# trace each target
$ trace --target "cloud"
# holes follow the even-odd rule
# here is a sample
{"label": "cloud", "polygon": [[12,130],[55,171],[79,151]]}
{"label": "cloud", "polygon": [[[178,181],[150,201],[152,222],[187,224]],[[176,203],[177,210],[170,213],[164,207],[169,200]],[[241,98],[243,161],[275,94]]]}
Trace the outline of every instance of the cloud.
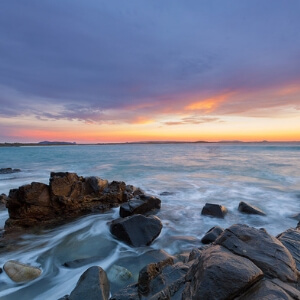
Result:
{"label": "cloud", "polygon": [[176,2],[169,0],[163,2],[147,1],[91,1],[87,3],[77,0],[70,1],[34,0],[27,2],[12,0],[2,0],[0,6],[0,83],[2,92],[0,98],[0,115],[8,117],[26,115],[45,120],[79,120],[83,122],[138,124],[158,119],[169,114],[177,114],[180,121],[182,113],[191,114],[195,111],[212,117],[224,114],[240,114],[267,113],[264,109],[289,105],[299,108],[299,100],[292,94],[271,93],[279,87],[284,88],[293,82],[300,84],[300,21],[298,13],[300,8],[299,1],[285,2],[267,0],[239,1],[229,0]]}
{"label": "cloud", "polygon": [[190,124],[194,125],[206,123],[217,122],[222,122],[222,120],[218,118],[208,117],[197,117],[193,116],[195,117],[188,117],[180,119],[180,121],[173,121],[165,122],[162,124],[170,126],[177,125],[183,125]]}

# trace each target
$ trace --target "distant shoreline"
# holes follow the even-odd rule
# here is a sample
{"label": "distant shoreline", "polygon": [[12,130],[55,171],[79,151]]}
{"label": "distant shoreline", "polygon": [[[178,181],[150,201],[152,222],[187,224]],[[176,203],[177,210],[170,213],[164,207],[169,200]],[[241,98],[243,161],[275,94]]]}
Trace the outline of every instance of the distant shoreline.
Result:
{"label": "distant shoreline", "polygon": [[142,142],[120,142],[112,143],[114,142],[102,143],[78,143],[72,142],[74,143],[64,142],[56,142],[24,143],[0,143],[0,147],[23,147],[30,146],[28,147],[37,146],[42,146],[40,147],[49,146],[92,146],[113,145],[136,145],[171,144],[275,144],[273,143],[281,144],[285,144],[289,143],[292,144],[296,143],[300,143],[300,141],[256,141],[252,142],[236,141],[218,141],[214,142],[204,141],[191,141],[193,142],[185,141],[148,141]]}

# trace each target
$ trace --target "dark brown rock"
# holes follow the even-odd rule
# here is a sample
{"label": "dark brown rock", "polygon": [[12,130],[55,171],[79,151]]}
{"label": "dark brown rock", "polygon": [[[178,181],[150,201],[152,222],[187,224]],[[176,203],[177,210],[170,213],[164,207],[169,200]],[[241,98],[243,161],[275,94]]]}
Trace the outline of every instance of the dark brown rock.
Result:
{"label": "dark brown rock", "polygon": [[153,213],[161,207],[161,200],[155,197],[146,195],[141,195],[132,199],[127,202],[122,204],[120,207],[120,215],[122,218],[136,214],[148,214],[152,212]]}
{"label": "dark brown rock", "polygon": [[227,208],[224,206],[216,204],[206,203],[202,210],[201,214],[203,215],[212,216],[210,217],[224,218],[224,217],[227,213]]}
{"label": "dark brown rock", "polygon": [[218,226],[213,226],[209,231],[208,230],[204,236],[201,240],[202,243],[205,244],[209,244],[215,241],[220,234],[224,231],[224,229]]}
{"label": "dark brown rock", "polygon": [[236,299],[239,300],[252,300],[256,299],[263,300],[269,300],[273,299],[284,300],[293,300],[285,291],[275,284],[268,280],[262,280],[251,288],[245,293],[238,298]]}
{"label": "dark brown rock", "polygon": [[138,247],[150,245],[153,241],[153,240],[157,238],[160,233],[162,228],[162,224],[159,218],[152,216],[147,217],[142,215],[133,215],[123,219],[121,218],[113,221],[110,225],[110,230],[113,235],[124,242],[134,247]]}
{"label": "dark brown rock", "polygon": [[201,256],[198,258],[188,272],[187,277],[188,282],[186,284],[182,297],[182,299],[188,300],[197,299],[232,299],[248,289],[252,285],[263,277],[263,272],[247,258],[235,255],[228,250],[221,246],[216,245],[208,248],[203,251]]}
{"label": "dark brown rock", "polygon": [[242,202],[239,203],[239,205],[238,210],[243,213],[250,214],[265,215],[263,216],[267,215],[260,209],[248,203],[242,201]]}
{"label": "dark brown rock", "polygon": [[292,255],[295,260],[298,271],[300,271],[300,229],[295,229],[291,228],[282,233],[278,236],[277,237],[282,244],[287,248]]}
{"label": "dark brown rock", "polygon": [[3,193],[3,194],[0,195],[0,209],[5,209],[6,207],[8,197],[7,195]]}
{"label": "dark brown rock", "polygon": [[263,229],[258,230],[246,225],[233,225],[224,231],[215,242],[216,244],[221,245],[229,250],[233,253],[247,258],[250,260],[263,271],[266,276],[273,278],[278,278],[285,282],[297,282],[297,272],[295,260],[285,246],[277,239],[271,236]]}
{"label": "dark brown rock", "polygon": [[97,266],[93,266],[86,270],[81,276],[70,296],[66,299],[71,300],[80,300],[84,299],[95,300],[108,300],[109,298],[110,285],[105,272],[103,269]]}

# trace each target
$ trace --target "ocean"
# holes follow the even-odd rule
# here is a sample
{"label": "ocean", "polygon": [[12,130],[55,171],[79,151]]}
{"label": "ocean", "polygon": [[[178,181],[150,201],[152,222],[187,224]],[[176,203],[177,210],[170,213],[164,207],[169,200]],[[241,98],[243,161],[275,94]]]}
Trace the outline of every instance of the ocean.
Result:
{"label": "ocean", "polygon": [[[132,274],[129,284],[135,281],[147,255],[158,249],[162,249],[173,255],[202,246],[200,241],[207,230],[216,225],[226,228],[233,224],[241,223],[258,228],[265,228],[271,235],[276,235],[291,227],[296,227],[297,221],[290,216],[300,212],[300,143],[188,143],[186,144],[127,144],[82,146],[84,145],[64,146],[4,147],[0,149],[0,168],[19,168],[22,172],[10,174],[0,174],[0,193],[8,194],[9,190],[34,181],[48,183],[51,171],[75,172],[82,176],[97,176],[110,181],[117,180],[142,188],[146,192],[162,199],[162,207],[157,215],[163,223],[163,231],[150,247],[132,248],[113,238],[109,231],[107,223],[118,217],[118,208],[103,214],[89,215],[54,229],[23,236],[22,249],[2,254],[0,258],[0,268],[8,260],[12,259],[42,268],[43,274],[33,282],[22,284],[13,283],[4,273],[0,274],[0,299],[57,299],[71,292],[82,273],[90,266],[99,265],[109,273],[114,265],[126,267]],[[226,206],[229,212],[223,220],[200,215],[204,203],[216,203]],[[262,209],[267,216],[258,216],[242,214],[238,210],[239,201],[245,201]],[[9,215],[5,210],[0,212],[0,229]],[[72,261],[84,262],[74,267],[67,267],[65,263]],[[118,289],[120,282],[112,283],[112,289]]]}

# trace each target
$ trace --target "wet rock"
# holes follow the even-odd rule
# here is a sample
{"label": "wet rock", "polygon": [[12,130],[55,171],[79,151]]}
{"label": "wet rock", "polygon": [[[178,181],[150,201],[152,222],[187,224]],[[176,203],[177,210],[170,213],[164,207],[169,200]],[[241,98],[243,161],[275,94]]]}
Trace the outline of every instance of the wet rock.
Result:
{"label": "wet rock", "polygon": [[271,282],[275,284],[281,288],[283,290],[290,296],[294,299],[299,300],[300,300],[300,290],[290,285],[283,282],[276,278],[277,279],[272,279]]}
{"label": "wet rock", "polygon": [[176,194],[174,192],[170,192],[166,191],[159,194],[161,196],[170,196]]}
{"label": "wet rock", "polygon": [[188,282],[186,284],[182,297],[182,299],[188,300],[193,299],[232,299],[247,289],[263,277],[263,272],[254,264],[246,258],[235,255],[225,248],[217,245],[208,248],[202,252],[202,254],[195,262],[188,272],[187,277]]}
{"label": "wet rock", "polygon": [[223,232],[218,238],[215,243],[224,247],[231,251],[233,253],[247,258],[250,260],[263,271],[266,276],[273,278],[278,278],[285,282],[297,282],[297,270],[295,261],[291,254],[283,244],[277,239],[268,234],[263,228],[259,230],[245,225],[241,225],[237,224],[230,227]]}
{"label": "wet rock", "polygon": [[300,213],[298,213],[293,215],[290,217],[300,222]]}
{"label": "wet rock", "polygon": [[0,197],[0,209],[2,210],[6,208],[7,198],[8,198],[6,194],[1,194]]}
{"label": "wet rock", "polygon": [[102,268],[97,266],[93,266],[86,270],[81,276],[70,296],[66,299],[71,300],[80,300],[85,299],[94,300],[105,300],[109,299],[110,285],[105,272]]}
{"label": "wet rock", "polygon": [[41,275],[41,271],[39,268],[33,267],[29,265],[23,264],[17,261],[10,260],[4,264],[3,268],[6,273],[10,278],[11,279],[16,282],[24,282],[31,281],[37,278]]}
{"label": "wet rock", "polygon": [[136,214],[149,214],[150,212],[154,212],[159,209],[160,209],[161,205],[161,200],[155,197],[151,196],[144,195],[140,195],[132,199],[125,203],[123,203],[120,207],[120,215],[122,218]]}
{"label": "wet rock", "polygon": [[278,286],[272,282],[268,280],[262,280],[251,288],[245,293],[236,300],[252,300],[256,299],[263,300],[277,299],[284,300],[290,300],[294,299],[292,298],[282,289]]}
{"label": "wet rock", "polygon": [[224,231],[224,229],[218,226],[213,226],[209,231],[208,230],[204,236],[201,240],[202,243],[205,244],[209,244],[215,241],[220,234]]}
{"label": "wet rock", "polygon": [[216,204],[206,203],[202,210],[201,214],[203,215],[212,216],[210,217],[224,218],[224,217],[227,213],[228,212],[226,207],[221,205]]}
{"label": "wet rock", "polygon": [[20,172],[22,171],[19,169],[5,168],[0,168],[0,174],[8,174]]}
{"label": "wet rock", "polygon": [[297,268],[300,272],[300,230],[298,229],[289,229],[279,235],[277,237],[282,244],[287,248],[292,255],[295,260]]}
{"label": "wet rock", "polygon": [[2,268],[0,268],[0,275],[3,271]]}
{"label": "wet rock", "polygon": [[153,240],[157,238],[160,233],[162,228],[162,224],[159,218],[152,216],[147,217],[142,215],[134,215],[122,219],[118,219],[113,221],[110,225],[110,230],[113,235],[117,238],[133,247],[147,246],[151,244]]}
{"label": "wet rock", "polygon": [[138,285],[137,283],[128,286],[114,294],[113,295],[109,300],[141,300],[141,299],[138,293]]}
{"label": "wet rock", "polygon": [[188,262],[192,261],[200,257],[202,253],[203,252],[199,249],[197,248],[194,248],[190,253],[188,260]]}
{"label": "wet rock", "polygon": [[114,181],[110,183],[106,180],[96,177],[79,177],[76,173],[60,172],[56,173],[52,172],[50,176],[50,185],[36,182],[11,190],[7,199],[7,205],[9,218],[6,222],[5,228],[7,231],[18,228],[47,227],[51,227],[62,224],[77,217],[90,213],[102,212],[128,201],[142,191],[132,186],[128,186],[123,182]]}
{"label": "wet rock", "polygon": [[109,270],[107,274],[108,278],[110,282],[120,282],[118,281],[126,282],[132,278],[132,273],[127,269],[121,266],[115,265],[113,265]]}
{"label": "wet rock", "polygon": [[267,215],[260,209],[252,205],[242,201],[242,202],[239,203],[239,205],[238,210],[243,213],[250,214],[265,215],[263,216]]}

